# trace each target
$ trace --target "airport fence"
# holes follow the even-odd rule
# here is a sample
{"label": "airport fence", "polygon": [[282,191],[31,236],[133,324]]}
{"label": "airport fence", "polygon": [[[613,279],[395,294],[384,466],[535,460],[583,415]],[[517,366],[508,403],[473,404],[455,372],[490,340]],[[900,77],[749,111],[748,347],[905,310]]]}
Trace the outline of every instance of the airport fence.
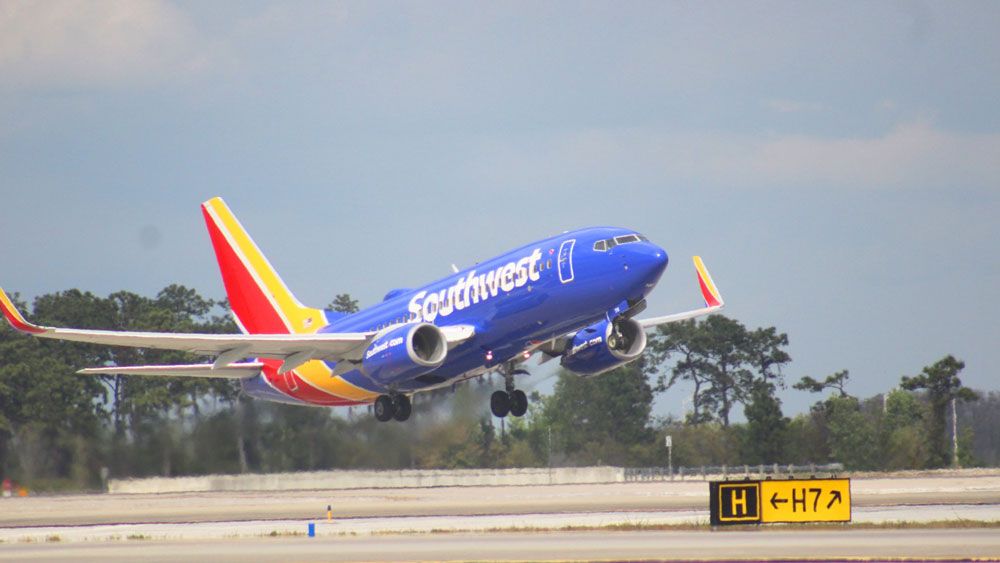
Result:
{"label": "airport fence", "polygon": [[837,474],[843,471],[843,464],[809,465],[773,465],[681,467],[672,471],[666,467],[631,468],[607,466],[579,467],[430,470],[338,470],[292,473],[213,475],[165,478],[111,479],[106,484],[109,493],[167,493],[216,491],[299,490],[474,486],[513,486],[612,483],[647,481],[694,481],[728,479],[744,477],[765,479],[769,476]]}
{"label": "airport fence", "polygon": [[107,487],[109,493],[166,493],[211,491],[300,490],[474,486],[508,486],[613,483],[623,481],[623,468],[606,466],[591,467],[472,469],[432,470],[337,470],[290,473],[217,475],[165,478],[109,479]]}
{"label": "airport fence", "polygon": [[672,468],[664,467],[624,468],[624,482],[643,481],[704,480],[732,479],[741,477],[759,479],[765,479],[769,477],[785,477],[801,475],[813,476],[818,475],[835,475],[844,472],[844,466],[840,463],[825,464],[791,465],[773,464],[685,467]]}

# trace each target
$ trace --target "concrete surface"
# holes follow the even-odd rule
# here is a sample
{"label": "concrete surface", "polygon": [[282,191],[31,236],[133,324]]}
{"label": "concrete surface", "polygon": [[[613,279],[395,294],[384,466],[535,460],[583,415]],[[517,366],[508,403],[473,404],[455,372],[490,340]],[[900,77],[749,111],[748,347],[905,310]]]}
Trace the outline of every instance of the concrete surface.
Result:
{"label": "concrete surface", "polygon": [[[570,485],[500,486],[253,492],[176,493],[153,495],[76,495],[0,499],[0,560],[147,561],[202,560],[224,561],[347,560],[510,560],[571,559],[579,560],[700,558],[705,559],[856,557],[932,557],[937,558],[1000,557],[1000,528],[967,529],[964,520],[1000,522],[1000,475],[855,479],[851,482],[855,522],[956,521],[955,529],[889,530],[846,529],[826,531],[790,526],[763,527],[750,532],[618,531],[570,532],[562,528],[617,525],[699,523],[707,522],[708,486],[705,482],[652,482]],[[308,521],[316,522],[318,538],[304,538]],[[334,522],[325,523],[326,505],[333,505]]]}
{"label": "concrete surface", "polygon": [[898,560],[905,558],[964,559],[996,559],[1000,554],[1000,535],[995,530],[973,529],[949,530],[892,530],[792,531],[788,530],[704,532],[698,531],[516,533],[433,534],[384,536],[330,536],[311,538],[263,538],[243,540],[141,541],[82,543],[19,543],[0,547],[0,560],[19,561],[147,561],[211,561],[215,563],[289,561],[523,561],[692,560],[815,559],[820,558]]}
{"label": "concrete surface", "polygon": [[[461,487],[304,491],[180,493],[152,495],[72,495],[0,499],[0,527],[113,523],[222,521],[325,518],[327,504],[332,506],[336,518],[421,515],[425,516],[628,511],[644,512],[683,509],[705,509],[708,505],[708,484],[703,482],[638,482],[613,484]],[[942,477],[856,479],[852,481],[853,504],[857,507],[926,504],[1000,504],[1000,476],[940,476]]]}
{"label": "concrete surface", "polygon": [[[694,525],[707,525],[710,520],[708,510],[676,510],[648,512],[554,513],[465,516],[406,516],[340,519],[223,521],[180,523],[108,524],[77,526],[45,526],[0,528],[0,541],[4,544],[59,542],[123,541],[130,537],[151,540],[204,540],[306,535],[309,522],[314,524],[317,536],[343,536],[459,532],[518,531],[528,530],[559,531],[574,528],[592,528],[613,526]],[[909,506],[856,508],[852,515],[854,523],[933,522],[951,521],[959,524],[969,521],[1000,522],[1000,505],[955,505]],[[994,531],[1000,535],[1000,525]]]}

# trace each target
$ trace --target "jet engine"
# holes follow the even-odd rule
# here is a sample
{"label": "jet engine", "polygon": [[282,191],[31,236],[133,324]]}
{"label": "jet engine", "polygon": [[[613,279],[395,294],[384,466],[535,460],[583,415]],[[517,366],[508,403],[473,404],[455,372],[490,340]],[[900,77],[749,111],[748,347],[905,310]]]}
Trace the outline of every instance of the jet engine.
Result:
{"label": "jet engine", "polygon": [[445,336],[436,326],[426,323],[402,325],[378,335],[371,343],[365,352],[362,362],[362,368],[367,375],[376,381],[386,385],[411,379],[434,370],[442,365],[446,357],[448,348]]}
{"label": "jet engine", "polygon": [[593,376],[615,368],[639,357],[645,349],[647,342],[645,331],[637,321],[620,317],[612,322],[605,320],[579,331],[573,338],[563,355],[561,365],[567,369],[584,376]]}

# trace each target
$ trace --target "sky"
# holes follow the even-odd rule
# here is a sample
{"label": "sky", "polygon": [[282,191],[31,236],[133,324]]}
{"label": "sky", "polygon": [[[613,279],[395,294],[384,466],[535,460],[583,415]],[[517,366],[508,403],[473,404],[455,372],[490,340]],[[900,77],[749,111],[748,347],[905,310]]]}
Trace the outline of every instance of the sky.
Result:
{"label": "sky", "polygon": [[[667,249],[672,263],[649,301],[649,314],[667,314],[700,306],[691,255],[703,256],[727,302],[726,314],[752,328],[774,326],[790,338],[786,381],[850,370],[849,392],[863,397],[880,393],[949,353],[967,362],[962,381],[978,389],[1000,389],[1000,33],[1000,2],[198,2],[198,1],[0,2],[0,285],[26,298],[75,287],[102,295],[123,289],[149,295],[174,282],[221,299],[223,290],[198,205],[212,196],[222,195],[302,302],[322,306],[344,291],[370,306],[392,288],[415,286],[532,240],[587,225],[632,227]],[[689,390],[682,385],[659,397],[656,413],[682,415]],[[802,412],[818,398],[790,388],[780,391],[786,413]]]}

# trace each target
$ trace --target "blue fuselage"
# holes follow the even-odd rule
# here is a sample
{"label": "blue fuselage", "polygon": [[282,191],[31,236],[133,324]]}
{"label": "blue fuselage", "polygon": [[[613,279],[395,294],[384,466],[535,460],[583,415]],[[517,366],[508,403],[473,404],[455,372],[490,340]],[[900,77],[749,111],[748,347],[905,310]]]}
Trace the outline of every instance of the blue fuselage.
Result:
{"label": "blue fuselage", "polygon": [[431,373],[386,385],[355,369],[341,376],[354,385],[375,392],[412,392],[443,385],[476,375],[515,358],[531,346],[581,329],[608,317],[643,299],[655,286],[668,263],[666,251],[632,231],[619,228],[599,227],[573,231],[532,243],[416,289],[393,290],[383,302],[353,314],[336,318],[319,332],[341,333],[377,331],[399,324],[421,321],[439,326],[466,325],[474,327],[476,336],[449,351],[443,364]]}

